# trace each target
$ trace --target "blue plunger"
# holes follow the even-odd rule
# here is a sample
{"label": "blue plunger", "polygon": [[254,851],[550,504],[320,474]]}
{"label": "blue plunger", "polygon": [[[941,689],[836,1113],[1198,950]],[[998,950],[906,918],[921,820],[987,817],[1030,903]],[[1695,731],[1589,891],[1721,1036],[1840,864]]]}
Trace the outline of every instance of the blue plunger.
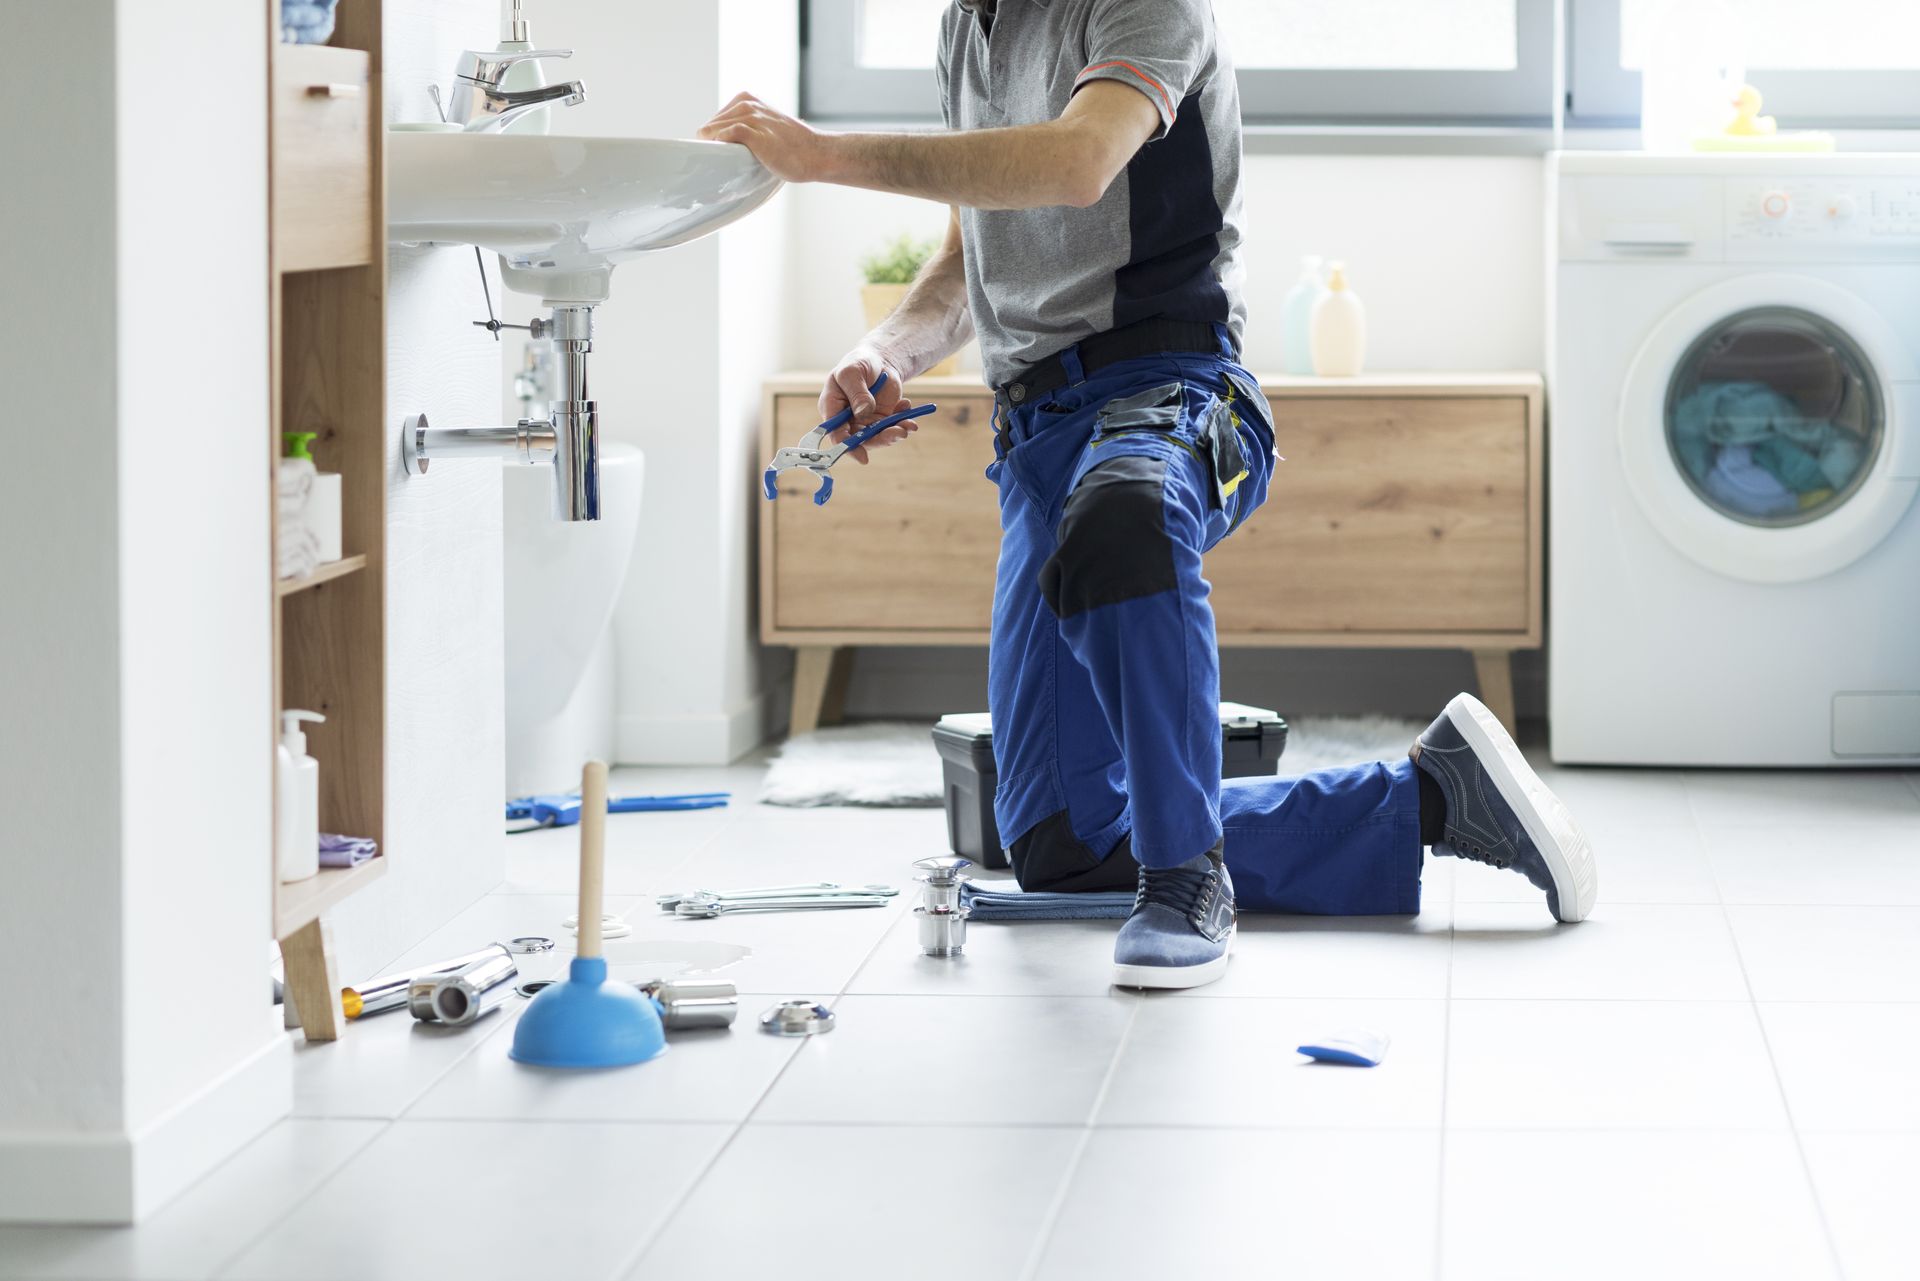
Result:
{"label": "blue plunger", "polygon": [[535,996],[517,1024],[510,1053],[515,1061],[550,1067],[583,1068],[622,1066],[652,1060],[667,1049],[660,1013],[652,1001],[631,984],[608,982],[607,964],[601,954],[604,826],[606,821],[607,765],[590,760],[583,769],[580,832],[580,876],[576,955],[571,963],[568,978],[546,987]]}

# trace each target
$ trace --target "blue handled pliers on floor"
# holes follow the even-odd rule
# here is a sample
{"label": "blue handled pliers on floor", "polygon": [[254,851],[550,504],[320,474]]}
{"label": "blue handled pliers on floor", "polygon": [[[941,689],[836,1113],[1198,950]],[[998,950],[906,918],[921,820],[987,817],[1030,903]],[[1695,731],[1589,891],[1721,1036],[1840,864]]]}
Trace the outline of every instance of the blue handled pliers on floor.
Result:
{"label": "blue handled pliers on floor", "polygon": [[[777,497],[776,481],[779,473],[794,468],[805,468],[814,472],[820,481],[813,498],[816,505],[824,505],[832,495],[833,479],[828,471],[846,452],[864,444],[885,430],[906,420],[934,413],[938,405],[930,403],[912,407],[871,423],[836,444],[827,444],[827,438],[852,420],[851,406],[809,431],[796,446],[780,448],[764,473],[764,496],[770,501]],[[877,394],[888,378],[884,371],[870,388],[870,393]]]}
{"label": "blue handled pliers on floor", "polygon": [[[542,794],[507,801],[505,815],[508,821],[524,821],[524,826],[509,829],[509,834],[548,827],[563,827],[577,824],[580,818],[581,798],[574,794]],[[608,798],[608,813],[679,811],[725,807],[730,799],[730,792],[696,794]]]}

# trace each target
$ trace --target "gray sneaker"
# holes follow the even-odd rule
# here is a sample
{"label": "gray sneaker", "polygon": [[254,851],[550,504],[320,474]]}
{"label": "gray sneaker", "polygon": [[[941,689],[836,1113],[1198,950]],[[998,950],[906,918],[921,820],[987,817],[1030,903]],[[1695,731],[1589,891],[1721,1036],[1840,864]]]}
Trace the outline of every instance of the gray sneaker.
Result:
{"label": "gray sneaker", "polygon": [[1475,697],[1458,694],[1415,744],[1409,755],[1439,786],[1446,800],[1444,839],[1431,847],[1436,855],[1460,857],[1519,872],[1545,893],[1550,911],[1561,922],[1579,922],[1591,912],[1597,893],[1597,873],[1591,847],[1562,802],[1540,780],[1493,713]]}
{"label": "gray sneaker", "polygon": [[1221,856],[1220,846],[1170,869],[1140,869],[1134,910],[1115,939],[1113,983],[1123,986],[1170,989],[1198,987],[1222,976],[1228,966],[1235,923],[1233,888]]}

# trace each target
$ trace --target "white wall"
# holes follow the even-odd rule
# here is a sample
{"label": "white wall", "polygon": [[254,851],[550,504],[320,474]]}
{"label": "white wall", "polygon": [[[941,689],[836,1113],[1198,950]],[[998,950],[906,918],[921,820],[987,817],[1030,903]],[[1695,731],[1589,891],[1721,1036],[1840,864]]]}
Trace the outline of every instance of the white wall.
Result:
{"label": "white wall", "polygon": [[[0,996],[0,1219],[126,1220],[153,1208],[285,1113],[290,1103],[289,1063],[266,992],[264,963],[271,908],[269,437],[264,111],[232,111],[233,101],[265,102],[266,9],[256,0],[204,0],[189,23],[139,0],[12,7],[9,32],[35,53],[8,71],[0,109],[32,125],[0,133],[0,214],[15,245],[0,322],[0,378],[58,429],[7,420],[10,466],[0,484],[0,601],[0,775],[10,819],[0,929],[32,967]],[[153,66],[218,66],[219,75],[175,78],[164,113],[151,109]]]}
{"label": "white wall", "polygon": [[[1542,162],[1533,157],[1360,157],[1254,154],[1246,157],[1244,190],[1249,309],[1245,361],[1256,372],[1279,368],[1278,303],[1297,277],[1299,257],[1310,252],[1344,259],[1369,312],[1369,365],[1400,370],[1541,369],[1544,361]],[[819,370],[841,355],[864,330],[858,296],[860,255],[902,231],[931,236],[944,229],[946,210],[927,201],[811,184],[791,190],[786,282],[786,366]],[[1471,663],[1456,652],[1232,651],[1222,655],[1226,696],[1302,714],[1373,711],[1420,715],[1458,688],[1472,688]],[[855,717],[921,716],[985,705],[985,657],[983,649],[864,650],[855,667],[846,709]],[[1539,709],[1538,663],[1524,655],[1517,668],[1523,714]],[[983,468],[990,445],[982,434]]]}
{"label": "white wall", "polygon": [[[469,322],[486,315],[474,254],[468,248],[394,249],[389,252],[388,369],[386,836],[389,873],[334,910],[332,919],[343,982],[369,976],[500,882],[504,874],[504,668],[501,464],[488,460],[441,462],[426,477],[407,477],[397,451],[403,417],[423,410],[437,426],[498,423],[501,347]],[[500,35],[497,0],[390,0],[385,7],[385,101],[388,121],[435,119],[428,85],[447,86],[461,49],[494,47]],[[486,259],[496,304],[502,294],[493,257]]]}

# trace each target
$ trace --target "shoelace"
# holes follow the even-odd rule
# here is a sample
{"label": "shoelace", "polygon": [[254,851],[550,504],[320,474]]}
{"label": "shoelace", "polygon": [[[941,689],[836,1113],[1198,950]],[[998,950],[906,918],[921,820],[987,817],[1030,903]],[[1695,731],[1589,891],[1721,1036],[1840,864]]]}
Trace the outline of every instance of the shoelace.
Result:
{"label": "shoelace", "polygon": [[1142,869],[1134,910],[1138,911],[1149,904],[1165,906],[1185,916],[1198,915],[1218,883],[1217,873],[1210,867],[1204,870],[1185,867],[1164,869]]}
{"label": "shoelace", "polygon": [[1444,842],[1449,849],[1474,861],[1478,861],[1500,870],[1506,870],[1512,861],[1492,854],[1472,842],[1450,837]]}

